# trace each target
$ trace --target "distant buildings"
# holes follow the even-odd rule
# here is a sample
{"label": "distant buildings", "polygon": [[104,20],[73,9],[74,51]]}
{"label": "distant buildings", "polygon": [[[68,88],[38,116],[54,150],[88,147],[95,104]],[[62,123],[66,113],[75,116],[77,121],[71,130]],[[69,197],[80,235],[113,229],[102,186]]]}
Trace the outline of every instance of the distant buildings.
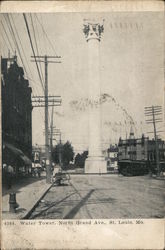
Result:
{"label": "distant buildings", "polygon": [[127,159],[130,160],[147,160],[148,158],[148,138],[143,135],[142,136],[141,138],[137,138],[135,139],[134,135],[131,131],[129,139],[122,140],[120,137],[118,147],[119,150],[118,157],[119,160]]}
{"label": "distant buildings", "polygon": [[31,165],[32,149],[32,109],[31,94],[32,90],[29,86],[29,82],[24,77],[24,73],[23,68],[18,66],[16,55],[12,58],[1,58],[1,72],[2,76],[1,80],[2,100],[2,140],[3,150],[2,159],[3,163],[9,164],[13,166],[17,175],[19,171],[28,171],[29,166]]}
{"label": "distant buildings", "polygon": [[[124,140],[120,138],[119,140],[118,149],[118,161],[121,162],[125,160],[128,160],[133,162],[138,161],[136,162],[141,161],[145,162],[146,165],[152,169],[156,167],[156,155],[155,144],[155,140],[149,140],[149,138],[144,136],[143,134],[141,138],[135,138],[133,130],[131,129],[129,138]],[[161,168],[165,168],[165,142],[160,139],[158,139],[159,155],[159,160]]]}
{"label": "distant buildings", "polygon": [[36,145],[32,147],[32,162],[35,163],[40,163],[40,164],[44,163],[46,159],[45,156],[45,146],[42,146]]}
{"label": "distant buildings", "polygon": [[108,148],[107,153],[108,153],[107,164],[108,167],[116,169],[118,168],[118,149],[117,145],[110,145],[110,148]]}

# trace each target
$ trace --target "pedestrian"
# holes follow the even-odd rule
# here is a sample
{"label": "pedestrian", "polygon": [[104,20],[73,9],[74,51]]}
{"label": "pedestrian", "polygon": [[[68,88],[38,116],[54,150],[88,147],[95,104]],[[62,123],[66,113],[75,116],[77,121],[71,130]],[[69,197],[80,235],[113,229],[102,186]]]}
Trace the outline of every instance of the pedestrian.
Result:
{"label": "pedestrian", "polygon": [[13,180],[14,172],[14,170],[12,166],[10,164],[7,168],[7,179],[8,189],[11,189]]}
{"label": "pedestrian", "polygon": [[3,165],[3,169],[2,174],[3,172],[3,179],[2,177],[3,183],[6,183],[7,181],[7,164],[4,163]]}
{"label": "pedestrian", "polygon": [[34,169],[34,177],[36,177],[38,173],[38,170],[36,166]]}
{"label": "pedestrian", "polygon": [[36,165],[36,167],[38,178],[42,177],[41,176],[41,166],[38,162]]}
{"label": "pedestrian", "polygon": [[32,176],[36,177],[35,176],[35,165],[32,161]]}
{"label": "pedestrian", "polygon": [[41,171],[40,167],[37,167],[38,178],[42,177],[41,176]]}

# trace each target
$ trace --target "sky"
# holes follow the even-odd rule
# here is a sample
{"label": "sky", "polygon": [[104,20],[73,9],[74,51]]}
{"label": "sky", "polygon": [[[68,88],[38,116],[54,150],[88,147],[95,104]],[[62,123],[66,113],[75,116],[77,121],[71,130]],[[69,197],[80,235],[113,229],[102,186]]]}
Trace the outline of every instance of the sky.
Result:
{"label": "sky", "polygon": [[[152,134],[146,134],[150,131],[153,131],[153,127],[145,124],[144,110],[144,106],[160,105],[164,108],[164,26],[163,13],[159,12],[111,12],[107,13],[59,13],[45,14],[41,13],[33,14],[26,14],[27,19],[33,43],[36,53],[40,55],[61,56],[60,63],[52,63],[48,64],[48,87],[50,95],[60,95],[62,99],[62,105],[54,108],[54,117],[53,121],[54,125],[62,131],[62,142],[69,140],[72,144],[76,153],[88,149],[88,83],[88,47],[83,30],[83,21],[85,18],[104,19],[104,31],[99,46],[99,62],[100,82],[102,99],[101,110],[101,120],[102,124],[101,131],[103,149],[107,149],[110,143],[117,143],[120,136],[125,139],[129,133],[131,120],[133,123],[134,131],[136,137],[140,137],[142,133],[152,138]],[[3,57],[7,57],[9,48],[11,57],[16,49],[19,65],[26,68],[25,77],[29,78],[29,83],[32,88],[32,95],[43,95],[43,90],[38,75],[35,63],[31,62],[32,51],[24,20],[22,14],[1,14],[2,35],[1,38],[1,53]],[[44,145],[44,108],[33,108],[32,114],[33,144]],[[14,40],[9,23],[10,19],[14,32],[22,57],[24,65],[20,59],[17,46],[14,44]],[[164,130],[164,123],[157,123],[158,130]],[[42,73],[44,77],[44,64],[41,62]],[[164,134],[160,132],[160,136],[165,139]],[[49,109],[49,116],[51,116],[51,106]],[[35,37],[37,44],[37,49],[35,45]]]}

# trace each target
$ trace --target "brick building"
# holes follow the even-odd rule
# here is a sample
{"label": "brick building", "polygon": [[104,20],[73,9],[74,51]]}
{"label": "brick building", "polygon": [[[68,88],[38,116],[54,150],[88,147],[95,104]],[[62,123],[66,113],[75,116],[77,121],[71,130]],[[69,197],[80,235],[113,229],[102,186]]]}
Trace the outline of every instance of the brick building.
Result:
{"label": "brick building", "polygon": [[31,94],[32,90],[27,79],[24,78],[24,72],[23,68],[18,65],[16,55],[12,58],[1,58],[1,84],[2,106],[2,150],[3,148],[2,159],[3,163],[9,164],[14,166],[16,172],[22,171],[24,169],[26,172],[31,165],[32,149],[32,109]]}
{"label": "brick building", "polygon": [[[143,135],[142,136],[141,138],[135,138],[133,130],[131,129],[129,138],[124,140],[120,138],[119,140],[118,149],[119,153],[118,154],[118,160],[120,161],[124,160],[139,161],[143,161],[147,163],[152,169],[156,167],[156,157],[155,144],[155,140],[153,139],[151,140]],[[157,143],[158,141],[159,153],[159,160],[161,168],[164,169],[165,165],[165,142],[158,138]]]}
{"label": "brick building", "polygon": [[124,140],[120,138],[119,140],[118,149],[119,150],[118,157],[119,160],[127,159],[128,160],[147,160],[148,158],[148,137],[144,137],[144,135],[143,134],[141,138],[135,138],[133,133],[131,134],[130,132],[130,136],[129,138]]}

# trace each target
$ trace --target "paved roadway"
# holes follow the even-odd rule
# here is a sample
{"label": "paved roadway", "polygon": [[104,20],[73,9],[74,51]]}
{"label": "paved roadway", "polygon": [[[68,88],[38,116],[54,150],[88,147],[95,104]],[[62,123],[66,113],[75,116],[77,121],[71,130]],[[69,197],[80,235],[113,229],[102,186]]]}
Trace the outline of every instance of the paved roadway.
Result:
{"label": "paved roadway", "polygon": [[62,186],[53,186],[40,203],[31,216],[30,219],[79,219],[116,218],[163,218],[165,214],[165,194],[164,190],[165,184],[164,180],[151,179],[149,176],[127,177],[115,175],[104,175],[100,176],[96,175],[72,175],[71,178],[70,183]]}

